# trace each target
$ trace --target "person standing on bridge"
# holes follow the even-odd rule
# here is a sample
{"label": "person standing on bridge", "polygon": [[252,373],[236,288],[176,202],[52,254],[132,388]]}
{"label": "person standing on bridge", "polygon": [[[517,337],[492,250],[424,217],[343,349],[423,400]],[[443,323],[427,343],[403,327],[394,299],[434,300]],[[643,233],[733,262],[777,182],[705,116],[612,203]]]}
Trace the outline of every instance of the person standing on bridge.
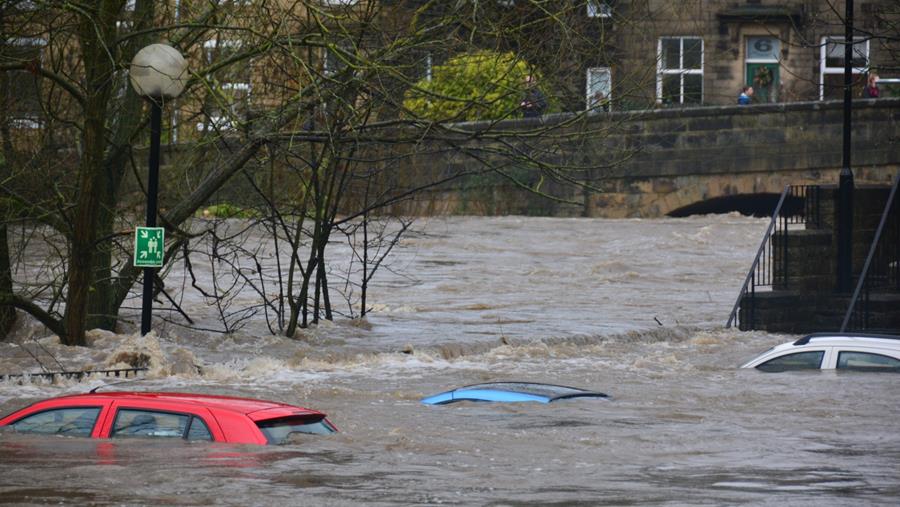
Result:
{"label": "person standing on bridge", "polygon": [[868,77],[866,85],[863,90],[863,98],[878,98],[880,94],[879,89],[877,85],[879,78],[879,76],[873,72],[871,72]]}
{"label": "person standing on bridge", "polygon": [[540,117],[543,113],[547,106],[547,100],[539,88],[533,76],[529,75],[525,78],[525,95],[520,104],[524,117]]}
{"label": "person standing on bridge", "polygon": [[743,86],[740,94],[738,98],[738,105],[750,105],[751,101],[754,91],[752,86]]}

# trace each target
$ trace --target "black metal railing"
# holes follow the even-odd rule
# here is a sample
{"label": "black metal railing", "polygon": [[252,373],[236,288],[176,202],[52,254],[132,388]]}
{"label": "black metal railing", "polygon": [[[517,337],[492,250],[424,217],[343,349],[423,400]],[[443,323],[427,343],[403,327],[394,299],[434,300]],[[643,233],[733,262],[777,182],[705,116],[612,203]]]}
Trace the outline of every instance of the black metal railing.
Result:
{"label": "black metal railing", "polygon": [[54,382],[58,377],[63,378],[80,380],[88,376],[121,377],[127,378],[130,376],[136,376],[141,372],[145,372],[149,369],[145,367],[136,367],[134,368],[125,368],[98,370],[63,371],[49,372],[26,373],[6,374],[0,374],[0,380],[6,380],[28,378],[44,378]]}
{"label": "black metal railing", "polygon": [[900,293],[900,194],[897,189],[900,184],[900,174],[894,180],[871,245],[866,260],[844,317],[840,331],[880,329],[879,325],[873,325],[872,318],[872,293]]}
{"label": "black metal railing", "polygon": [[789,283],[789,267],[788,230],[790,226],[821,227],[820,194],[820,187],[811,185],[790,185],[784,187],[756,255],[748,273],[726,324],[726,329],[736,325],[742,330],[754,329],[755,324],[756,294],[757,288],[764,287],[775,288],[787,288]]}

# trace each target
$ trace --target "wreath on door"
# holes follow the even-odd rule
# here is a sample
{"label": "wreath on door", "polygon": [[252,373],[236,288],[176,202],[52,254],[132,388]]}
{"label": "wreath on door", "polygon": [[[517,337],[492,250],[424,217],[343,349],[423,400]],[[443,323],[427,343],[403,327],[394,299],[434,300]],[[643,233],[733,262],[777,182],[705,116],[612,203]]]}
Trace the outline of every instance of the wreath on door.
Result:
{"label": "wreath on door", "polygon": [[754,81],[757,86],[761,88],[765,88],[772,84],[773,78],[771,70],[767,67],[760,67],[757,71],[754,77]]}

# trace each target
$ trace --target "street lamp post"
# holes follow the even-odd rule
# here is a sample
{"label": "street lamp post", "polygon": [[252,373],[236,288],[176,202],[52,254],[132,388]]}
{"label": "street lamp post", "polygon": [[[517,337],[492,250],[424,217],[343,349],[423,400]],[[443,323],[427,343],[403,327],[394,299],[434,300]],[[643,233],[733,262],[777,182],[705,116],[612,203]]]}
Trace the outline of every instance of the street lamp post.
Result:
{"label": "street lamp post", "polygon": [[851,165],[851,124],[852,102],[852,70],[853,48],[853,0],[846,0],[845,9],[844,74],[843,121],[843,148],[842,167],[839,178],[838,201],[837,262],[837,288],[840,293],[850,292],[852,288],[852,237],[854,180]]}
{"label": "street lamp post", "polygon": [[[187,75],[187,64],[183,57],[176,49],[164,44],[151,44],[141,49],[132,60],[129,72],[130,81],[136,92],[151,102],[151,122],[150,127],[151,139],[148,166],[146,221],[148,227],[156,227],[161,128],[162,106],[166,99],[174,99],[183,91]],[[144,267],[141,331],[142,335],[148,334],[151,328],[153,285],[156,267]],[[158,245],[159,250],[163,250],[163,245]]]}

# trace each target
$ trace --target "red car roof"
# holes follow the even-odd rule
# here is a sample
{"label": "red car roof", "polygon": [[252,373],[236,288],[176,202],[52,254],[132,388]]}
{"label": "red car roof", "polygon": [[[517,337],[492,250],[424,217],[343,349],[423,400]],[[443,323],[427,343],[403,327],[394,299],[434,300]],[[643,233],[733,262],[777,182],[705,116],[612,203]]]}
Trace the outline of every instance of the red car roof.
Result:
{"label": "red car roof", "polygon": [[219,409],[228,410],[244,414],[249,414],[263,410],[280,409],[288,409],[293,415],[301,411],[312,414],[319,414],[320,412],[279,402],[237,397],[201,394],[166,392],[102,392],[71,395],[54,399],[107,399],[121,401],[127,400],[146,401],[153,400]]}

